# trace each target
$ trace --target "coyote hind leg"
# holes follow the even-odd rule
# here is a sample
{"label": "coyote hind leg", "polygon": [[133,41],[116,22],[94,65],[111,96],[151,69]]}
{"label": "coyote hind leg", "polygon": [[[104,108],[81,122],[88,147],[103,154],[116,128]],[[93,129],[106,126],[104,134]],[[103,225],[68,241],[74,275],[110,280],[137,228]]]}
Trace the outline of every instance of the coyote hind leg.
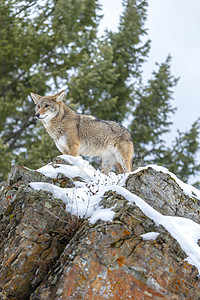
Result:
{"label": "coyote hind leg", "polygon": [[116,162],[116,169],[118,174],[120,174],[124,173],[124,170],[122,166],[119,162]]}
{"label": "coyote hind leg", "polygon": [[125,144],[124,143],[120,145],[120,143],[117,148],[118,149],[116,157],[117,161],[116,165],[118,173],[124,173],[131,172],[132,170],[132,162],[134,151],[133,147],[133,143],[131,141]]}
{"label": "coyote hind leg", "polygon": [[122,164],[118,162],[116,162],[116,169],[118,174],[127,173],[132,171],[132,160],[130,164],[128,161],[123,162]]}

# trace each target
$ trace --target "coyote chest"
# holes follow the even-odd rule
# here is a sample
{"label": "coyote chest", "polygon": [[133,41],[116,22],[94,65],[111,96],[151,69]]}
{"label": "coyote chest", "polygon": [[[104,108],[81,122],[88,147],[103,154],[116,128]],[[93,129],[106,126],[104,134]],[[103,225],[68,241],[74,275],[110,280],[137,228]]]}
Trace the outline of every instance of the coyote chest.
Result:
{"label": "coyote chest", "polygon": [[66,148],[68,148],[67,145],[67,133],[64,134],[61,129],[58,128],[61,126],[54,126],[50,123],[49,122],[47,123],[43,122],[43,124],[45,128],[54,141],[58,149],[63,153]]}
{"label": "coyote chest", "polygon": [[67,147],[67,136],[62,136],[57,139],[54,139],[54,141],[58,149],[63,153],[64,151]]}

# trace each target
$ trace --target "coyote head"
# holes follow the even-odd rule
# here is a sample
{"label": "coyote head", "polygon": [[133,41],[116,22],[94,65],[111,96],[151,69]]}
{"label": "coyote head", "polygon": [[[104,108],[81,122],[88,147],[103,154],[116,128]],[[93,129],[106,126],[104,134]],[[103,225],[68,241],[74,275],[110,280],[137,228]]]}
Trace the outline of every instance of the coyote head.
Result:
{"label": "coyote head", "polygon": [[45,96],[43,97],[39,95],[32,93],[33,92],[30,93],[31,97],[35,103],[36,105],[35,109],[36,115],[35,113],[36,118],[42,121],[46,122],[54,118],[58,113],[60,109],[60,106],[62,102],[63,98],[65,94],[65,92],[64,90],[52,96]]}

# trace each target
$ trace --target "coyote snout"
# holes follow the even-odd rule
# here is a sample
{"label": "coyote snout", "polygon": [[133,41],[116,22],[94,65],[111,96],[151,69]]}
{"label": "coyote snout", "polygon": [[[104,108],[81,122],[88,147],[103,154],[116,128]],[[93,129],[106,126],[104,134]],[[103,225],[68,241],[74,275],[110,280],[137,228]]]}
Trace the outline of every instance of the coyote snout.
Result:
{"label": "coyote snout", "polygon": [[78,114],[62,102],[64,95],[64,90],[54,96],[42,96],[32,93],[31,96],[36,105],[36,118],[42,121],[43,124],[49,134],[53,139],[58,149],[64,154],[75,156],[81,155],[88,156],[100,156],[102,160],[101,167],[103,173],[108,174],[115,164],[118,172],[118,173],[129,172],[132,170],[132,160],[134,152],[130,134],[124,127],[117,123],[112,121],[105,121],[89,115]]}

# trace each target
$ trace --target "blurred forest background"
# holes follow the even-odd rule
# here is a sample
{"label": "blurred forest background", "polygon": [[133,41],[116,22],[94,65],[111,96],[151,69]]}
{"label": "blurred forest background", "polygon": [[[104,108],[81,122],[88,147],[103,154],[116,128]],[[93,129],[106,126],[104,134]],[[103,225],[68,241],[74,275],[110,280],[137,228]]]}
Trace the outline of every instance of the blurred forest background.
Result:
{"label": "blurred forest background", "polygon": [[[34,117],[34,105],[29,95],[31,91],[41,95],[56,93],[65,88],[66,92],[65,103],[79,112],[92,114],[106,120],[113,120],[123,123],[130,130],[135,149],[134,166],[143,166],[147,163],[154,163],[163,165],[173,172],[181,179],[187,182],[190,177],[199,174],[200,166],[197,161],[197,155],[199,148],[199,141],[200,119],[196,120],[188,132],[178,132],[170,147],[165,140],[165,134],[170,132],[172,126],[171,117],[177,109],[173,106],[173,92],[178,80],[171,73],[170,67],[171,59],[169,55],[162,64],[157,64],[156,70],[152,70],[152,76],[145,85],[142,79],[142,65],[147,59],[151,44],[147,32],[145,25],[148,1],[140,0],[123,0],[123,12],[120,18],[119,28],[116,32],[107,30],[99,37],[98,30],[102,15],[101,7],[98,0],[50,0],[38,1],[2,0],[0,6],[0,138],[0,180],[5,179],[12,163],[21,164],[31,168],[37,168],[47,162],[60,153],[42,126]],[[199,182],[194,183],[198,188]]]}

